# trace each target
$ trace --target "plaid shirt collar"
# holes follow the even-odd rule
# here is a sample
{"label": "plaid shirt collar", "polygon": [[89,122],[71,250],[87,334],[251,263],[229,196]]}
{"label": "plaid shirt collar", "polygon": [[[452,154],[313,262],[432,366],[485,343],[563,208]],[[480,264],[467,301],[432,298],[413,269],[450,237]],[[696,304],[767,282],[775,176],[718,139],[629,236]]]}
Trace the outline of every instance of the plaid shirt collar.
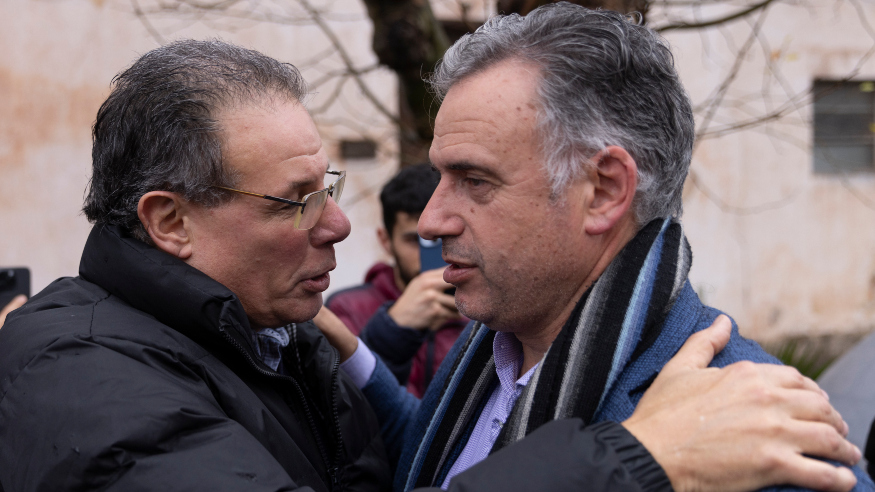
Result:
{"label": "plaid shirt collar", "polygon": [[274,370],[277,371],[282,357],[282,349],[288,346],[290,341],[289,326],[275,328],[263,328],[253,333],[253,340],[259,359]]}

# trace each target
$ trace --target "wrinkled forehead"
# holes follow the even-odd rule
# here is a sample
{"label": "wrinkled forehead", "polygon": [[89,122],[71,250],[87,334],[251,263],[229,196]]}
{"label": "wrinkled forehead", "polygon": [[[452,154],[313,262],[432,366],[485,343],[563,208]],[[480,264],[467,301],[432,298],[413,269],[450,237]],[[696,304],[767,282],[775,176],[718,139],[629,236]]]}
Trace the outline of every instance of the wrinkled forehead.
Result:
{"label": "wrinkled forehead", "polygon": [[[223,163],[227,170],[239,177],[241,182],[261,186],[263,190],[275,190],[299,184],[305,181],[321,182],[328,167],[328,160],[315,124],[304,106],[297,100],[286,100],[261,101],[223,110],[218,118],[221,127]],[[264,193],[270,192],[255,190]]]}
{"label": "wrinkled forehead", "polygon": [[539,105],[537,101],[537,88],[540,77],[539,71],[531,64],[514,60],[507,60],[462,80],[450,88],[436,118],[435,135],[430,154],[433,163],[440,171],[450,166],[482,166],[495,169],[521,166],[540,169],[542,160],[538,157],[539,140],[537,130]]}

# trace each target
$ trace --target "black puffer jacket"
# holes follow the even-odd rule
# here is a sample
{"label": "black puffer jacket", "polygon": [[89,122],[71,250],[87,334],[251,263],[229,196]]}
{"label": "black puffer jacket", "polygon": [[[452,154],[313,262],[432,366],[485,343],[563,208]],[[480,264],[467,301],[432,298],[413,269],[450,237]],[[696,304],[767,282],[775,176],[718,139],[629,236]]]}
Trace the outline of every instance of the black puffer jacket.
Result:
{"label": "black puffer jacket", "polygon": [[0,332],[0,490],[210,490],[389,490],[391,479],[375,417],[359,391],[337,368],[337,355],[311,323],[295,326],[296,338],[282,358],[290,376],[281,376],[257,360],[247,332],[250,328],[242,306],[231,292],[191,266],[125,235],[118,228],[98,225],[93,229],[84,250],[79,277],[57,280],[11,317]]}

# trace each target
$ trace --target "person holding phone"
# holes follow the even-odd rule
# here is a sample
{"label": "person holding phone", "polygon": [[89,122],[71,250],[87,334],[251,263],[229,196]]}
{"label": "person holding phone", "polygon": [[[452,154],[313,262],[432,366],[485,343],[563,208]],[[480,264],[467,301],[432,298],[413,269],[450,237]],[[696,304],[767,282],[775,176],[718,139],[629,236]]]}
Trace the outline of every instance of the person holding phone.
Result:
{"label": "person holding phone", "polygon": [[376,230],[381,246],[393,260],[393,264],[377,263],[366,273],[364,284],[336,292],[326,300],[326,305],[383,360],[399,382],[406,385],[408,391],[418,397],[422,396],[440,364],[469,320],[459,314],[450,290],[452,286],[443,280],[443,270],[447,265],[441,258],[440,241],[424,241],[417,233],[419,217],[437,185],[438,175],[427,162],[403,168],[383,187],[380,196],[384,226]]}

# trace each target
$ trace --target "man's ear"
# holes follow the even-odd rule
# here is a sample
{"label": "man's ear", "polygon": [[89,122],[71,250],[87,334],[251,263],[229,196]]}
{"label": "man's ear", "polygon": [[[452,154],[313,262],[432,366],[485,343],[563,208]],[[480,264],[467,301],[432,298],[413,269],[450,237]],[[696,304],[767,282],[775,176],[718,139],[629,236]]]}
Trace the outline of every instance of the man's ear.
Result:
{"label": "man's ear", "polygon": [[152,191],[142,196],[139,201],[137,211],[140,220],[156,247],[165,252],[184,260],[190,257],[192,252],[192,241],[187,225],[187,218],[184,212],[187,206],[187,202],[175,193],[164,191]]}
{"label": "man's ear", "polygon": [[585,229],[588,234],[595,235],[603,234],[613,228],[630,214],[638,183],[637,172],[637,165],[632,157],[625,149],[615,146],[608,146],[592,158],[592,167],[588,175],[591,181],[593,188],[591,201],[587,204],[588,212],[585,221]]}
{"label": "man's ear", "polygon": [[391,238],[388,231],[385,227],[378,227],[377,232],[378,240],[385,251],[389,256],[393,256],[393,250],[391,242]]}

